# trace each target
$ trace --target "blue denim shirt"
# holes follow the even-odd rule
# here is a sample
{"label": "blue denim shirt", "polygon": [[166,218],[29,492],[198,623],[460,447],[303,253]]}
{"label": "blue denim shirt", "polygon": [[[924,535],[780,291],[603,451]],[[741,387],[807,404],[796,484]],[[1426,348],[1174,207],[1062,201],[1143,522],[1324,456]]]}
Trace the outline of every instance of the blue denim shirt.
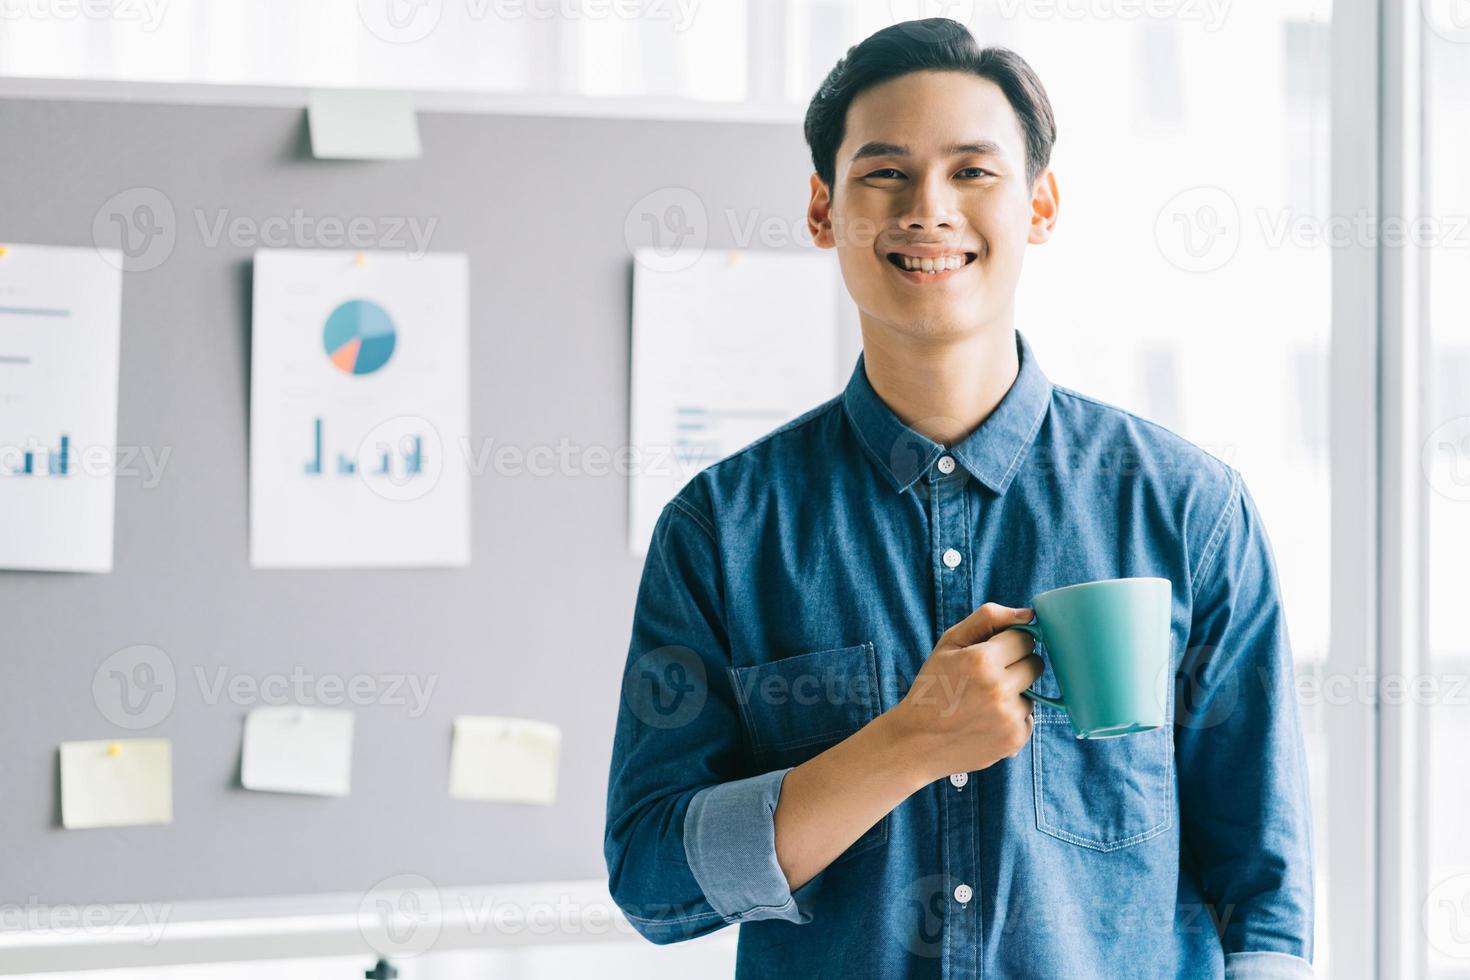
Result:
{"label": "blue denim shirt", "polygon": [[[702,471],[664,508],[655,526],[638,593],[611,762],[604,847],[613,898],[642,935],[662,945],[739,923],[738,978],[1309,978],[1314,904],[1308,785],[1290,648],[1273,555],[1254,502],[1236,470],[1160,426],[1050,382],[1018,332],[1019,374],[992,415],[949,449],[904,425],[871,388],[860,356],[844,392]],[[899,701],[943,631],[986,601],[1025,607],[1042,590],[1122,576],[1163,576],[1173,584],[1171,725],[1118,739],[1077,741],[1063,712],[1037,703],[1029,746],[985,769],[932,781],[881,819],[822,872],[792,893],[775,857],[773,817],[785,772],[848,736]],[[1059,694],[1049,661],[1033,690]]]}

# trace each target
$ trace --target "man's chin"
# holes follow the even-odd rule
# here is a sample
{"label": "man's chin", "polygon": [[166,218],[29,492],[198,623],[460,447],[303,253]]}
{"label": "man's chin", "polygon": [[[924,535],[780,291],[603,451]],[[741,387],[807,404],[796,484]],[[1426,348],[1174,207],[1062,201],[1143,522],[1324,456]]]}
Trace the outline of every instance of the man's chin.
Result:
{"label": "man's chin", "polygon": [[975,319],[973,310],[954,310],[936,311],[932,315],[918,314],[911,308],[888,321],[894,333],[914,340],[933,341],[960,339],[973,335],[979,328],[979,322]]}
{"label": "man's chin", "polygon": [[905,295],[896,297],[890,308],[896,323],[906,320],[915,321],[967,323],[975,322],[977,312],[985,305],[981,296],[976,291],[966,291],[920,297]]}

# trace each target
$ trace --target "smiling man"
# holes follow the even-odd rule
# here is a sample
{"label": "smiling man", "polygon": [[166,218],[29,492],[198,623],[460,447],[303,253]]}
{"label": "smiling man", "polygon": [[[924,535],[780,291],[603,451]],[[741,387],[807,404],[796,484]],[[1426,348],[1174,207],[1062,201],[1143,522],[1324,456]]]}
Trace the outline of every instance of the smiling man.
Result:
{"label": "smiling man", "polygon": [[[1168,430],[1049,381],[1013,320],[1024,251],[1049,240],[1061,200],[1049,160],[1056,129],[1043,85],[1022,59],[1005,49],[980,49],[963,25],[936,18],[884,29],[848,51],[814,96],[805,123],[814,166],[808,217],[817,245],[833,249],[860,316],[863,348],[844,392],[701,472],[660,513],[640,584],[610,770],[605,846],[612,895],[643,936],[662,944],[739,923],[738,977],[1298,978],[1312,976],[1312,863],[1306,771],[1289,643],[1273,556],[1255,504],[1236,471]],[[1055,586],[1125,576],[1159,576],[1172,582],[1170,725],[1112,740],[1076,740],[1061,710],[1031,703],[1021,691],[1058,695],[1056,677],[1025,634],[1004,627],[1030,620],[1029,598]]]}

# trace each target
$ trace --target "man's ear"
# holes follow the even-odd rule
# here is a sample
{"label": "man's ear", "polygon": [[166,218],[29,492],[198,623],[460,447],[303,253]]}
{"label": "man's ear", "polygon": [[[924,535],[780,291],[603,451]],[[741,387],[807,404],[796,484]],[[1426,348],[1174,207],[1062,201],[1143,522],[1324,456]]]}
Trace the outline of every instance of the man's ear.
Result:
{"label": "man's ear", "polygon": [[815,171],[810,177],[811,195],[807,213],[808,229],[816,246],[823,248],[835,248],[835,238],[832,223],[830,190]]}
{"label": "man's ear", "polygon": [[1028,243],[1041,244],[1049,240],[1057,220],[1059,208],[1059,194],[1056,181],[1052,170],[1048,168],[1037,179],[1033,188],[1031,225],[1028,236]]}

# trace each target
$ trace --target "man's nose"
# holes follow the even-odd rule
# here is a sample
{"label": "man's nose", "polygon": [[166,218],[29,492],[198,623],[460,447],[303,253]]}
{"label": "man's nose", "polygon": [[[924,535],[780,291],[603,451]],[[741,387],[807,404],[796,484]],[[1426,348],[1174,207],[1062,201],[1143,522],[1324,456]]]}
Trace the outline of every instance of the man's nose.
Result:
{"label": "man's nose", "polygon": [[921,231],[940,228],[954,228],[960,226],[960,218],[956,210],[954,190],[943,173],[937,173],[916,181],[906,200],[901,222],[909,231]]}

